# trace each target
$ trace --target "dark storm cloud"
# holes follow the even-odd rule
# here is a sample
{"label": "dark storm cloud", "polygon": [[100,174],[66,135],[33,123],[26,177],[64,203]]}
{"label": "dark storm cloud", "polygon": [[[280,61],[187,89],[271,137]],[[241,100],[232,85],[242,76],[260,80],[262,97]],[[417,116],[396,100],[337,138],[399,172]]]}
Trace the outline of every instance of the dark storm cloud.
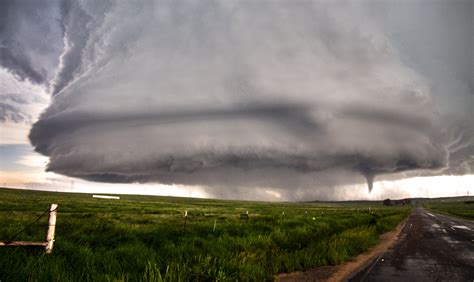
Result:
{"label": "dark storm cloud", "polygon": [[55,71],[62,48],[62,32],[60,23],[61,17],[59,10],[60,1],[33,1],[22,0],[18,1],[0,1],[0,49],[1,55],[0,66],[4,67],[16,75],[21,79],[27,79],[35,83],[45,83],[55,75]]}
{"label": "dark storm cloud", "polygon": [[1,100],[0,105],[0,122],[8,122],[30,124],[34,123],[34,119],[27,109],[29,105],[36,104],[42,104],[47,105],[47,100],[43,97],[38,95],[34,95],[34,93],[23,94],[13,93],[0,93]]}
{"label": "dark storm cloud", "polygon": [[2,142],[22,142],[26,138],[11,137],[19,134],[25,136],[24,130],[27,125],[31,125],[37,118],[42,109],[48,105],[48,90],[50,81],[55,77],[63,47],[62,13],[60,9],[61,1],[45,1],[41,0],[35,1],[23,0],[13,1],[0,1],[0,125],[2,129]]}
{"label": "dark storm cloud", "polygon": [[367,180],[370,185],[376,175],[418,170],[442,172],[453,165],[466,167],[472,159],[472,123],[467,122],[465,109],[455,118],[444,115],[443,107],[432,93],[436,81],[403,61],[404,55],[375,19],[367,3],[304,1],[199,1],[115,2],[78,1],[71,4],[63,18],[65,50],[61,57],[59,73],[54,81],[53,100],[31,131],[30,139],[37,151],[50,157],[48,170],[74,177],[103,182],[156,182],[174,184],[203,185],[213,195],[232,197],[256,187],[261,190],[270,187],[288,199],[302,198],[316,187],[328,187]]}
{"label": "dark storm cloud", "polygon": [[11,43],[7,41],[2,41],[1,51],[2,57],[1,62],[2,66],[8,69],[12,70],[22,79],[29,79],[33,82],[37,83],[41,83],[45,81],[45,74],[38,71],[33,68],[31,62],[24,52],[22,47],[14,43],[15,42]]}
{"label": "dark storm cloud", "polygon": [[31,122],[31,116],[21,112],[20,108],[17,106],[12,105],[4,102],[0,102],[0,122],[8,122],[8,121],[16,123],[24,122],[26,123]]}

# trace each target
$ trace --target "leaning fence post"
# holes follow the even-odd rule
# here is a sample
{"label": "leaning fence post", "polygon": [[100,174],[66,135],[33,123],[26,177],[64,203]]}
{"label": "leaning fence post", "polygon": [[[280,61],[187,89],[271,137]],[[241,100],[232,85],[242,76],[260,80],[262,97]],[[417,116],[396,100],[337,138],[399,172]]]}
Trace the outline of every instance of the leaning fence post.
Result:
{"label": "leaning fence post", "polygon": [[57,209],[58,205],[56,204],[51,204],[49,212],[49,219],[47,235],[46,239],[47,243],[45,250],[46,253],[49,254],[52,252],[54,242],[55,232],[56,221]]}

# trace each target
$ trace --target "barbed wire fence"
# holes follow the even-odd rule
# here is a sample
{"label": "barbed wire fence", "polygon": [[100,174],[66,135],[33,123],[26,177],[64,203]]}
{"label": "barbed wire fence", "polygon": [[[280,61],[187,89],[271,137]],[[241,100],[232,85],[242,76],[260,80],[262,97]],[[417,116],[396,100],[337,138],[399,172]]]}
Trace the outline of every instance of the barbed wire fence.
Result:
{"label": "barbed wire fence", "polygon": [[[42,213],[34,220],[12,235],[6,241],[0,242],[0,246],[40,246],[45,247],[45,253],[50,254],[53,248],[55,232],[56,220],[58,205],[56,204],[51,204],[50,208]],[[39,222],[44,216],[49,215],[48,223],[48,227],[45,240],[46,241],[40,242],[15,241],[20,235],[33,226]]]}

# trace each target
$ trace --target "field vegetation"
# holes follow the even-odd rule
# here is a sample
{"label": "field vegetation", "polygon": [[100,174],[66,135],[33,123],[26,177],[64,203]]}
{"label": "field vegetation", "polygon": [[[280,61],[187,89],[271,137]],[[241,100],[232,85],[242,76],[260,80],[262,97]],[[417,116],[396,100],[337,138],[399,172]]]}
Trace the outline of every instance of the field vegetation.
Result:
{"label": "field vegetation", "polygon": [[[6,189],[0,189],[0,240],[44,241],[47,222],[47,215],[16,236],[15,234],[37,218],[53,203],[59,203],[55,245],[52,255],[45,255],[41,247],[0,247],[0,281],[7,281],[208,281],[273,280],[277,273],[308,269],[318,266],[335,265],[351,259],[377,242],[379,234],[391,230],[409,214],[410,207],[384,207],[379,203],[271,203],[123,195],[120,200],[95,199],[86,194],[53,193]],[[184,211],[188,211],[185,225]]]}
{"label": "field vegetation", "polygon": [[425,207],[436,212],[452,215],[460,217],[467,219],[474,220],[474,197],[469,198],[465,197],[466,199],[462,201],[429,201],[424,204]]}

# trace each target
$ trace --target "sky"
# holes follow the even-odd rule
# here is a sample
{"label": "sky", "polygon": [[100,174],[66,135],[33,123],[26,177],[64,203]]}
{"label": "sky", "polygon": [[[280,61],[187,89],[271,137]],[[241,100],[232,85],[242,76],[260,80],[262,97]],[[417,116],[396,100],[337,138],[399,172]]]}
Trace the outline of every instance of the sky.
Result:
{"label": "sky", "polygon": [[382,199],[389,198],[455,196],[474,193],[474,4],[471,0],[357,1],[268,1],[172,1],[9,0],[0,2],[0,180],[5,186],[54,191],[100,193],[165,195],[277,201]]}

